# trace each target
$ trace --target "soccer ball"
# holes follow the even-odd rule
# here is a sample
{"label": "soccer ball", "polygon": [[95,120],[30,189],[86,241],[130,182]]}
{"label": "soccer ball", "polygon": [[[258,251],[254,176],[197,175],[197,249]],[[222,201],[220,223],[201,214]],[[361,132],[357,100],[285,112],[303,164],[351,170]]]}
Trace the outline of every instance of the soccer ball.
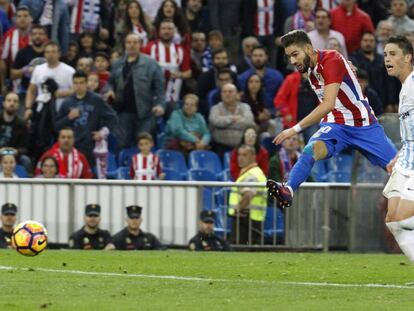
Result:
{"label": "soccer ball", "polygon": [[28,256],[34,256],[38,254],[43,251],[46,247],[47,243],[47,231],[45,227],[41,224],[35,221],[28,221],[21,223],[13,230],[12,239],[12,245],[20,254]]}

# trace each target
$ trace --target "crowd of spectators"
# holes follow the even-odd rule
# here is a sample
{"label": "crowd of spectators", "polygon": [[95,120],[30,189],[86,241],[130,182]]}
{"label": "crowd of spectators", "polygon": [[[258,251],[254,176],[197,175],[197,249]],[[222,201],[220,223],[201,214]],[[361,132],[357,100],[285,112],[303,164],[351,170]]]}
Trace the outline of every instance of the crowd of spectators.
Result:
{"label": "crowd of spectators", "polygon": [[[306,77],[297,72],[286,62],[279,38],[291,29],[305,29],[316,49],[337,49],[357,67],[358,78],[376,114],[398,111],[399,82],[395,79],[388,77],[384,69],[382,50],[385,41],[393,34],[404,34],[414,43],[414,1],[393,0],[159,0],[0,0],[0,31],[1,49],[0,72],[1,111],[0,116],[0,177],[16,178],[15,166],[22,166],[30,176],[53,178],[107,178],[108,152],[117,153],[122,149],[136,147],[141,154],[131,160],[130,176],[135,179],[164,179],[154,148],[178,150],[186,156],[194,150],[212,150],[222,158],[231,152],[231,177],[237,179],[240,169],[237,165],[237,147],[246,144],[254,147],[258,164],[267,175],[284,177],[289,171],[292,163],[298,157],[299,144],[291,141],[276,154],[270,154],[260,145],[264,139],[275,136],[282,128],[292,126],[308,114],[318,103]],[[316,128],[303,132],[304,143],[308,140]],[[280,172],[272,172],[272,167],[282,168]]]}

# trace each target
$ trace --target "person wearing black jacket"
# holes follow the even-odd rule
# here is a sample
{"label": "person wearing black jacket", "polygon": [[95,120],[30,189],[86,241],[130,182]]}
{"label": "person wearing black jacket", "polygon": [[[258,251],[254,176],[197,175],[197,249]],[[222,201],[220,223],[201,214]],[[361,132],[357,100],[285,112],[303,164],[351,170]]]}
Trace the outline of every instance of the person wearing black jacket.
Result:
{"label": "person wearing black jacket", "polygon": [[69,127],[73,128],[75,135],[75,147],[85,154],[92,167],[95,162],[93,152],[95,141],[99,141],[103,138],[100,130],[104,127],[108,128],[117,138],[120,136],[118,125],[118,119],[114,110],[104,101],[102,97],[87,90],[87,77],[85,73],[81,72],[76,72],[73,77],[74,94],[65,99],[57,116],[56,127],[57,131],[65,127]]}

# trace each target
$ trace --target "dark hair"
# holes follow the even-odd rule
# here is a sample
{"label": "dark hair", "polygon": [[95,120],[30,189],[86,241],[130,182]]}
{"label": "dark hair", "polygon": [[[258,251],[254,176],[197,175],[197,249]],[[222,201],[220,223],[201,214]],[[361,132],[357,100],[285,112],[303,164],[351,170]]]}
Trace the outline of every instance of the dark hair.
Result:
{"label": "dark hair", "polygon": [[260,150],[260,141],[258,133],[257,128],[256,126],[248,126],[243,132],[243,134],[241,138],[241,140],[238,145],[237,148],[241,147],[241,146],[245,145],[245,134],[249,129],[253,129],[257,135],[256,140],[254,146],[253,146],[256,152],[256,155]]}
{"label": "dark hair", "polygon": [[57,160],[54,156],[48,155],[50,156],[47,156],[44,158],[43,159],[41,162],[41,167],[42,169],[44,164],[48,159],[49,161],[49,159],[53,161],[58,171],[58,169],[59,165]]}
{"label": "dark hair", "polygon": [[366,31],[364,32],[363,32],[361,36],[361,41],[363,37],[368,34],[369,35],[373,36],[375,39],[376,36],[374,35],[376,34],[370,31]]}
{"label": "dark hair", "polygon": [[138,7],[140,12],[139,19],[138,17],[139,22],[149,37],[150,37],[151,34],[150,27],[147,22],[145,18],[145,15],[141,5],[139,1],[133,0],[134,1],[129,1],[127,5],[124,17],[124,25],[125,29],[124,33],[134,32],[133,31],[133,26],[130,18],[128,14],[129,7],[135,3]]}
{"label": "dark hair", "polygon": [[74,134],[74,129],[72,127],[66,126],[62,128],[59,130],[59,136],[61,132],[64,131],[69,130],[73,132]]}
{"label": "dark hair", "polygon": [[217,48],[219,49],[214,49],[212,52],[212,56],[213,60],[214,58],[217,54],[226,53],[228,54],[226,49],[224,48]]}
{"label": "dark hair", "polygon": [[251,53],[254,54],[252,53],[256,50],[262,50],[264,51],[266,55],[268,55],[268,51],[266,47],[261,45],[257,46],[256,46],[252,48]]}
{"label": "dark hair", "polygon": [[316,14],[316,13],[320,11],[325,12],[328,16],[329,19],[331,19],[331,13],[329,12],[330,11],[322,7],[319,8],[315,10],[315,16]]}
{"label": "dark hair", "polygon": [[152,135],[150,133],[146,132],[143,132],[139,134],[137,138],[137,143],[138,143],[142,140],[147,140],[151,142],[154,142],[153,139]]}
{"label": "dark hair", "polygon": [[212,39],[210,38],[216,36],[220,38],[223,42],[224,40],[224,38],[222,32],[219,30],[213,30],[209,32],[207,36],[207,40],[208,40]]}
{"label": "dark hair", "polygon": [[217,77],[221,75],[222,74],[229,74],[231,76],[232,80],[234,80],[233,76],[233,72],[228,68],[223,68],[219,69],[219,70],[217,74]]}
{"label": "dark hair", "polygon": [[31,32],[36,29],[40,29],[41,30],[46,34],[47,34],[47,29],[43,26],[39,24],[33,24],[31,27]]}
{"label": "dark hair", "polygon": [[365,81],[369,82],[369,76],[367,71],[363,69],[358,68],[357,71],[357,78],[360,79],[367,80]]}
{"label": "dark hair", "polygon": [[283,47],[286,48],[294,44],[303,46],[304,45],[312,45],[311,41],[306,32],[302,30],[293,30],[281,37],[281,42]]}
{"label": "dark hair", "polygon": [[412,62],[413,61],[414,55],[414,51],[413,47],[411,43],[407,38],[403,36],[397,35],[398,36],[393,36],[388,39],[385,44],[385,45],[390,44],[396,44],[402,51],[404,55],[410,54],[412,58]]}
{"label": "dark hair", "polygon": [[180,34],[183,38],[186,34],[190,33],[190,29],[186,19],[181,9],[174,0],[164,0],[157,13],[153,23],[158,32],[161,23],[166,17],[163,12],[165,4],[169,2],[174,6],[175,12],[175,13],[172,19]]}
{"label": "dark hair", "polygon": [[68,44],[69,47],[73,46],[77,48],[78,50],[79,48],[79,46],[78,42],[72,40],[72,42],[71,40]]}
{"label": "dark hair", "polygon": [[72,79],[73,80],[77,78],[85,78],[83,79],[87,80],[87,74],[85,72],[81,71],[76,71],[73,76]]}
{"label": "dark hair", "polygon": [[101,57],[104,58],[109,62],[110,59],[108,54],[106,52],[100,51],[96,53],[95,56],[95,60],[97,57]]}
{"label": "dark hair", "polygon": [[30,16],[31,14],[28,6],[24,5],[21,5],[17,7],[16,12],[16,16],[19,11],[24,11],[29,13]]}
{"label": "dark hair", "polygon": [[55,41],[50,41],[45,44],[45,49],[50,46],[55,47],[57,47],[60,52],[60,45]]}
{"label": "dark hair", "polygon": [[[248,104],[250,107],[255,118],[257,118],[257,115],[264,109],[263,92],[263,81],[257,73],[252,73],[246,80],[244,87],[244,92],[241,101]],[[252,77],[254,77],[255,76],[259,77],[259,79],[261,83],[261,87],[257,95],[256,100],[255,102],[248,88],[248,85]]]}

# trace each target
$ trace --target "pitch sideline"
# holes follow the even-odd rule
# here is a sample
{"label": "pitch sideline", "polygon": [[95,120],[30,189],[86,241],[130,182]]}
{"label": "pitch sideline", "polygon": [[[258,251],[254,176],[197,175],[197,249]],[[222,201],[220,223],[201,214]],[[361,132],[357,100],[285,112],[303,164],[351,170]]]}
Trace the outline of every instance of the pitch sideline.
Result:
{"label": "pitch sideline", "polygon": [[409,289],[413,290],[414,286],[387,284],[356,284],[317,282],[297,282],[277,281],[255,280],[242,279],[238,280],[191,277],[186,277],[169,275],[133,274],[106,272],[96,272],[76,270],[46,269],[48,268],[24,268],[9,266],[0,266],[0,270],[11,270],[34,271],[53,273],[59,273],[83,275],[103,276],[110,277],[120,277],[150,279],[163,279],[181,281],[209,282],[244,283],[256,283],[280,285],[303,286],[333,287],[354,288],[374,288],[397,289]]}

